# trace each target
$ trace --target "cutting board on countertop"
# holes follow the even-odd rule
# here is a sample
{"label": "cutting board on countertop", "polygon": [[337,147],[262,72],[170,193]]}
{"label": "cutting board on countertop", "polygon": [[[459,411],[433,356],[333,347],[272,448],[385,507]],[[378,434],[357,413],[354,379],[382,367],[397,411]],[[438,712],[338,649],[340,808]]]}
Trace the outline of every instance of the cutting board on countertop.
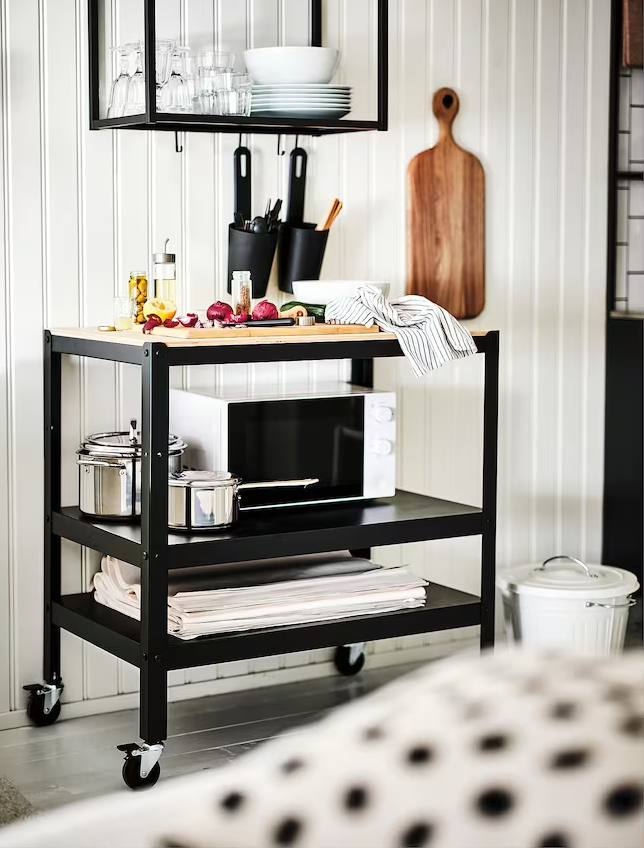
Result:
{"label": "cutting board on countertop", "polygon": [[306,326],[246,327],[242,326],[218,328],[187,328],[179,327],[175,328],[155,327],[151,334],[155,337],[168,337],[178,339],[228,339],[273,337],[277,338],[294,337],[309,337],[313,339],[323,336],[354,334],[374,334],[380,332],[377,326],[369,328],[362,325],[347,325],[325,324],[320,323],[313,326]]}
{"label": "cutting board on countertop", "polygon": [[452,134],[452,124],[459,109],[459,98],[451,88],[441,88],[434,94],[432,106],[440,128],[439,138],[435,146],[420,153],[411,160],[407,174],[408,233],[407,254],[407,294],[422,295],[441,306],[459,319],[474,318],[482,312],[485,302],[485,177],[482,165],[476,156],[462,149],[455,141]]}

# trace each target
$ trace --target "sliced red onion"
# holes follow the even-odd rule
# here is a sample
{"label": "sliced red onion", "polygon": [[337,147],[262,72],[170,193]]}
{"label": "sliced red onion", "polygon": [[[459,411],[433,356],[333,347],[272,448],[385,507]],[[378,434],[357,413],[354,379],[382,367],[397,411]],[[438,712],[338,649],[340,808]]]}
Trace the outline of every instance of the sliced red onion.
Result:
{"label": "sliced red onion", "polygon": [[182,326],[186,328],[191,328],[197,326],[199,322],[199,318],[197,314],[193,313],[188,313],[184,316],[179,316],[177,319]]}
{"label": "sliced red onion", "polygon": [[146,323],[144,324],[142,332],[144,333],[150,333],[154,327],[160,326],[164,323],[159,316],[155,314],[150,314],[147,319]]}
{"label": "sliced red onion", "polygon": [[229,318],[229,322],[236,323],[246,323],[249,319],[248,313],[244,310],[240,310],[242,311],[237,315],[231,315]]}

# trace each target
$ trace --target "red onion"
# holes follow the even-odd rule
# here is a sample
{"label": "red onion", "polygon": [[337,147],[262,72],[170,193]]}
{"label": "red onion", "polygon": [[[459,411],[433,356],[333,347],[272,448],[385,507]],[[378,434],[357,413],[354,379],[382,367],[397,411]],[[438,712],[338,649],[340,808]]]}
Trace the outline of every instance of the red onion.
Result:
{"label": "red onion", "polygon": [[255,306],[252,312],[252,316],[253,320],[272,319],[278,318],[278,310],[276,305],[267,300],[263,300]]}
{"label": "red onion", "polygon": [[199,319],[198,315],[194,313],[188,313],[184,316],[179,316],[177,320],[183,327],[187,328],[191,328],[197,326]]}
{"label": "red onion", "polygon": [[233,314],[233,310],[231,306],[225,302],[217,301],[207,308],[207,318],[210,320],[221,320],[223,321],[230,320],[230,316]]}
{"label": "red onion", "polygon": [[233,323],[246,323],[249,319],[248,313],[244,310],[240,310],[242,311],[237,315],[231,315],[228,320]]}
{"label": "red onion", "polygon": [[174,328],[180,325],[180,321],[173,319],[167,319],[163,322],[163,326],[167,328]]}

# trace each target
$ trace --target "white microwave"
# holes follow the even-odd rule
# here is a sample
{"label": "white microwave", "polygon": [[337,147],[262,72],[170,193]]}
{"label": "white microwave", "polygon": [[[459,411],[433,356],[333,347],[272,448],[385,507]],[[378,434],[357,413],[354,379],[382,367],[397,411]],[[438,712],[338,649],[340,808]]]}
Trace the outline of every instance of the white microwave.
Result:
{"label": "white microwave", "polygon": [[170,431],[179,433],[188,446],[183,458],[184,466],[192,469],[228,471],[248,482],[318,478],[318,483],[305,487],[245,489],[241,499],[241,509],[257,509],[350,501],[395,495],[395,451],[396,399],[394,393],[377,391],[343,383],[333,383],[311,389],[258,386],[253,390],[230,390],[222,393],[174,390],[170,394]]}

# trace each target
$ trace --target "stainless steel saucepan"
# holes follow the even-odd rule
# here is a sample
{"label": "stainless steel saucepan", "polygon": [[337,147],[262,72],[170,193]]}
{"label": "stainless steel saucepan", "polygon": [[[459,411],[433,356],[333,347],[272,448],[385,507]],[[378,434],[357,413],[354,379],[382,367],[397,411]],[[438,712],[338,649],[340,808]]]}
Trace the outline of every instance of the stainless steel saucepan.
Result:
{"label": "stainless steel saucepan", "polygon": [[186,531],[215,530],[229,527],[237,521],[240,504],[240,492],[245,489],[288,487],[306,487],[319,482],[319,478],[243,483],[241,479],[226,472],[202,471],[186,471],[169,474],[168,509],[169,529]]}
{"label": "stainless steel saucepan", "polygon": [[[130,430],[90,435],[77,451],[80,474],[80,510],[84,515],[109,519],[133,519],[139,517],[141,512],[141,457],[142,447],[136,420],[130,421]],[[181,457],[187,445],[177,437],[170,434],[168,445],[168,464],[170,473],[181,471]]]}

